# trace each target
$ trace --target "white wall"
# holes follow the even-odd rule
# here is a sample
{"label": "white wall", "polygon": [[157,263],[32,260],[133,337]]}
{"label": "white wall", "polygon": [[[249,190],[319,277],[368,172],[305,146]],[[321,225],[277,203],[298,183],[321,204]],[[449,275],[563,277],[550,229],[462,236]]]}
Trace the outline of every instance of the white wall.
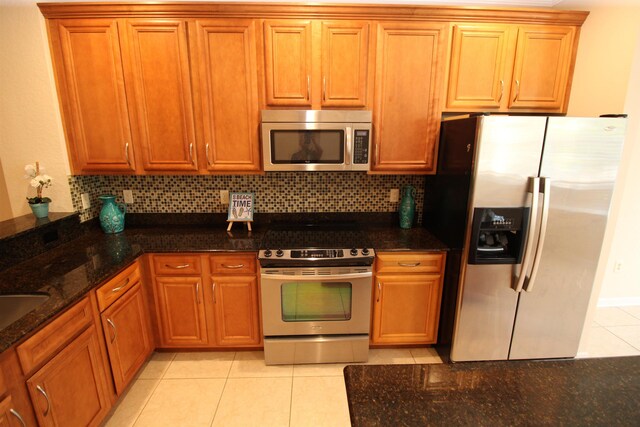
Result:
{"label": "white wall", "polygon": [[0,157],[4,171],[4,179],[13,218],[30,212],[25,197],[35,195],[35,191],[24,177],[24,165],[38,161],[46,168],[46,173],[54,178],[54,185],[43,193],[52,199],[50,210],[56,212],[73,211],[68,183],[69,165],[60,116],[43,18],[34,0],[0,0]]}

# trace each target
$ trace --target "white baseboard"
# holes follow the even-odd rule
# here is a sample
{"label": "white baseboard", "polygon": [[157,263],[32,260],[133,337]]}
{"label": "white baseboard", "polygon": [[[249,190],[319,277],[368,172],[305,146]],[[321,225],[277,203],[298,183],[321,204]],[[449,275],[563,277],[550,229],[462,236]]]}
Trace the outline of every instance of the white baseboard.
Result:
{"label": "white baseboard", "polygon": [[640,305],[640,297],[623,297],[621,298],[599,298],[597,306],[600,307],[612,307],[631,306],[635,306]]}

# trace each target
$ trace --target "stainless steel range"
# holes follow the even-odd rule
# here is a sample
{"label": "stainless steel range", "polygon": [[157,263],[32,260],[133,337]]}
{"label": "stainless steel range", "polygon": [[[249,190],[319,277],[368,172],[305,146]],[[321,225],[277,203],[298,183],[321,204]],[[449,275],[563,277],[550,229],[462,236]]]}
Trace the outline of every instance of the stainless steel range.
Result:
{"label": "stainless steel range", "polygon": [[303,225],[280,225],[272,227],[265,236],[258,257],[261,267],[261,288],[265,359],[267,365],[299,363],[367,362],[368,354],[372,278],[372,266],[375,254],[364,234],[352,224],[307,224]]}

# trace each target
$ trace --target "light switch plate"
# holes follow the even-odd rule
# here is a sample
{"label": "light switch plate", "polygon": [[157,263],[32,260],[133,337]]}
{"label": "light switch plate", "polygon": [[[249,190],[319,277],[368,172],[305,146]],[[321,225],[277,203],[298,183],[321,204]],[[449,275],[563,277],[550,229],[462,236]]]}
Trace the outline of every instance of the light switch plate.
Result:
{"label": "light switch plate", "polygon": [[90,198],[88,193],[82,193],[81,196],[82,209],[85,210],[90,208],[91,206]]}
{"label": "light switch plate", "polygon": [[392,202],[398,202],[399,200],[399,189],[391,189],[389,195],[389,201]]}
{"label": "light switch plate", "polygon": [[220,198],[221,204],[226,205],[230,204],[229,203],[229,191],[227,190],[220,190]]}
{"label": "light switch plate", "polygon": [[123,190],[123,194],[124,202],[127,204],[133,204],[134,202],[133,193],[132,195],[132,190]]}

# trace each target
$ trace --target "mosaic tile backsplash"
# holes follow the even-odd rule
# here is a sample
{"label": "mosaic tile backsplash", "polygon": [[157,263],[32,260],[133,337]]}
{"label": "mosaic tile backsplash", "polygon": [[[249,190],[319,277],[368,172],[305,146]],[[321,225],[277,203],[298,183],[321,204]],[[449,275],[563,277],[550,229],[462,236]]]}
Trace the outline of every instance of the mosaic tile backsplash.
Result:
{"label": "mosaic tile backsplash", "polygon": [[[416,175],[368,175],[363,172],[318,172],[312,173],[290,172],[278,172],[261,175],[223,176],[186,175],[172,176],[69,176],[74,209],[79,212],[82,222],[98,217],[101,206],[98,196],[102,194],[112,194],[117,196],[117,202],[123,203],[123,190],[132,190],[135,203],[127,205],[127,211],[133,213],[227,213],[227,206],[220,203],[220,189],[232,192],[255,192],[255,213],[306,212],[393,212],[398,210],[399,203],[389,201],[390,189],[401,189],[405,185],[412,185],[416,190],[416,221],[421,221],[424,196],[424,177]],[[91,208],[82,210],[81,193],[89,193]]]}

